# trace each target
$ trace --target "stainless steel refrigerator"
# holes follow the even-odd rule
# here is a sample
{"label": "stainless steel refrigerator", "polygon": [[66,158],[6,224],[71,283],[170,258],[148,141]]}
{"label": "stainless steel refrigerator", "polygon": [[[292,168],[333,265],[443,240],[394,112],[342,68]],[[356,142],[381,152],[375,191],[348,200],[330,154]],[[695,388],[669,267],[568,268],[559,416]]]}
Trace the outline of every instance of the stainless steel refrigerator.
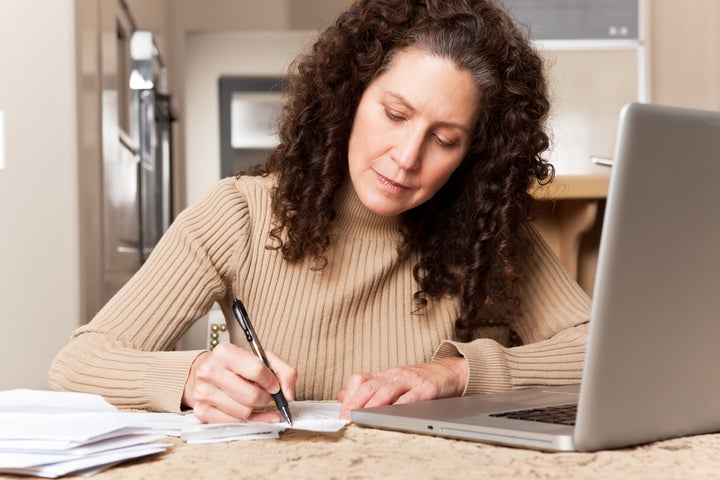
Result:
{"label": "stainless steel refrigerator", "polygon": [[[105,301],[118,291],[146,260],[172,220],[172,124],[176,119],[171,106],[171,98],[167,90],[165,64],[150,31],[134,31],[129,38],[129,64],[126,73],[118,72],[118,89],[103,94],[103,116],[109,116],[103,122],[103,244],[103,296]],[[128,115],[126,129],[116,120],[125,109]]]}

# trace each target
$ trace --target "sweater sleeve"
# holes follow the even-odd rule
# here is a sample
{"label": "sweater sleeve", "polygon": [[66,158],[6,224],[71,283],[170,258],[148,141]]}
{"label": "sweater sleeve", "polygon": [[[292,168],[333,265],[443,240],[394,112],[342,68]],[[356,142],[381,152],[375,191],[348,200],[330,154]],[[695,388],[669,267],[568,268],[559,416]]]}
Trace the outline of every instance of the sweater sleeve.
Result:
{"label": "sweater sleeve", "polygon": [[69,343],[54,359],[49,372],[49,381],[52,389],[90,392],[102,395],[112,403],[121,407],[157,411],[180,411],[182,394],[191,364],[202,351],[171,351],[183,334],[227,292],[230,272],[229,264],[242,230],[248,223],[247,201],[239,192],[234,179],[225,179],[195,205],[182,212],[167,231],[143,266],[97,314],[92,321],[74,332]]}
{"label": "sweater sleeve", "polygon": [[590,312],[590,299],[563,267],[553,253],[534,229],[530,228],[527,233],[534,245],[534,252],[525,267],[525,276],[521,290],[521,312],[509,322],[523,341],[523,346],[507,348],[490,339],[479,339],[466,343],[450,341],[443,342],[435,352],[434,359],[463,356],[468,363],[469,376],[464,395],[470,395],[526,388],[545,385],[558,385],[578,383],[581,377]]}

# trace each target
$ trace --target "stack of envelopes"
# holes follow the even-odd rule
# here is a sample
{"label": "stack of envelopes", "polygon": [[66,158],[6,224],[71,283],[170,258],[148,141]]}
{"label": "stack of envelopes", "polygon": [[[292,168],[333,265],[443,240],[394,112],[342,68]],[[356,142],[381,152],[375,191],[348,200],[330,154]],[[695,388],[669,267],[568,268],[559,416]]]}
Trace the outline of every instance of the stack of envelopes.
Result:
{"label": "stack of envelopes", "polygon": [[79,393],[24,390],[0,391],[0,473],[8,473],[53,478],[69,474],[91,475],[127,460],[162,452],[170,445],[159,442],[168,436],[179,433],[142,425],[135,415],[122,413],[99,396]]}

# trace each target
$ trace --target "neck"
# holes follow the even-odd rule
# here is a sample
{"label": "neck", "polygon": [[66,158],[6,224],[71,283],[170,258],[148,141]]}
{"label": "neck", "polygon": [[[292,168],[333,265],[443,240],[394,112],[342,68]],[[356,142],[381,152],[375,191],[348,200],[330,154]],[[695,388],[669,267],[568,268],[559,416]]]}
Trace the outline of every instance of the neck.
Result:
{"label": "neck", "polygon": [[337,235],[347,235],[360,238],[374,237],[399,239],[399,216],[383,216],[370,211],[361,201],[357,195],[349,179],[338,192],[335,201],[335,206],[337,214],[334,231]]}

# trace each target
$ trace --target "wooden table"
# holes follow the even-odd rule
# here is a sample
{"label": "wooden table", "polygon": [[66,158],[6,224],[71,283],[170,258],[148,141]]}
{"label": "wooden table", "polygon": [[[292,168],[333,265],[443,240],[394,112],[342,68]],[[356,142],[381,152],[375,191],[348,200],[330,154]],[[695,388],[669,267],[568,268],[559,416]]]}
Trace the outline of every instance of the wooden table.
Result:
{"label": "wooden table", "polygon": [[[569,272],[589,295],[592,291],[602,220],[599,213],[607,195],[610,179],[611,167],[594,165],[588,162],[572,170],[558,168],[554,181],[548,185],[536,188],[532,194],[539,202],[539,214],[535,226]],[[587,243],[581,248],[584,239]]]}

